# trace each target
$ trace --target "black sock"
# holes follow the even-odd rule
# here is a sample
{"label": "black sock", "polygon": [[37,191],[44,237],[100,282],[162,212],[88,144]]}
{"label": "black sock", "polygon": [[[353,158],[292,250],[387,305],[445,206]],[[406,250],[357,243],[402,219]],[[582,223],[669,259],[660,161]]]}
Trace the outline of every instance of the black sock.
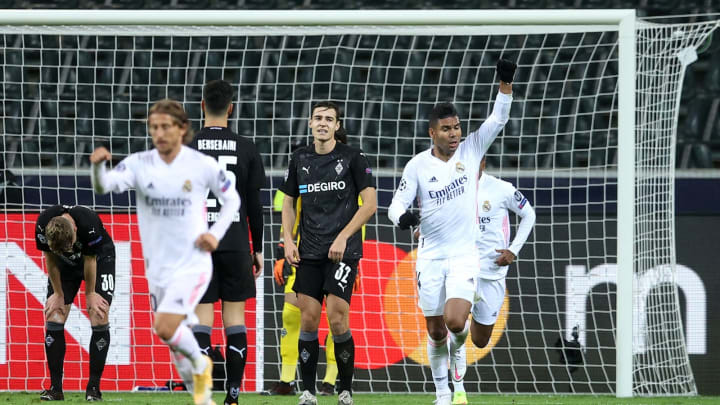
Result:
{"label": "black sock", "polygon": [[247,350],[247,334],[245,325],[237,325],[225,328],[227,345],[226,354],[226,369],[227,375],[226,390],[233,400],[237,399],[239,392],[239,387],[241,386],[246,362]]}
{"label": "black sock", "polygon": [[45,347],[47,361],[51,379],[52,388],[57,391],[62,391],[62,382],[64,361],[66,346],[64,331],[64,324],[48,321],[46,324]]}
{"label": "black sock", "polygon": [[192,329],[194,335],[200,347],[200,349],[205,355],[209,355],[211,346],[211,335],[212,329],[210,326],[202,325],[195,325]]}
{"label": "black sock", "polygon": [[352,392],[352,383],[354,372],[355,345],[350,330],[340,336],[333,336],[335,347],[334,351],[338,369],[338,392],[347,391]]}
{"label": "black sock", "polygon": [[303,389],[306,390],[315,395],[316,391],[316,380],[317,366],[319,354],[319,346],[318,331],[308,332],[301,330],[298,343],[298,349],[300,361],[300,368],[303,385]]}
{"label": "black sock", "polygon": [[87,388],[96,387],[99,389],[100,382],[106,361],[110,342],[110,337],[109,324],[92,326],[92,334],[89,348],[90,368],[90,375]]}

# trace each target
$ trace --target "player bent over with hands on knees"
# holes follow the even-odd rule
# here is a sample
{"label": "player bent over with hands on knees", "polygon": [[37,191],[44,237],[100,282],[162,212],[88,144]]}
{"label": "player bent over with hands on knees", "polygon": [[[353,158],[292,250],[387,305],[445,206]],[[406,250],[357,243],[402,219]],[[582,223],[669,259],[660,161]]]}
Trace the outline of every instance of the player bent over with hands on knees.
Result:
{"label": "player bent over with hands on knees", "polygon": [[[303,391],[299,399],[299,405],[317,405],[315,382],[319,351],[318,332],[323,299],[326,299],[326,308],[335,346],[335,354],[338,370],[338,405],[353,405],[352,388],[355,348],[349,325],[349,307],[362,250],[361,228],[376,212],[377,202],[372,171],[366,157],[361,150],[336,141],[334,134],[341,128],[341,116],[339,107],[330,101],[316,103],[312,108],[309,125],[315,142],[293,152],[281,191],[285,194],[282,210],[282,223],[286,263],[297,267],[294,286],[301,314],[301,329],[298,344]],[[302,195],[298,247],[295,243],[292,233],[296,217],[296,199]],[[363,205],[358,207],[358,196],[362,197]]]}
{"label": "player bent over with hands on knees", "polygon": [[[448,359],[453,370],[455,380],[462,380],[466,369],[463,346],[469,331],[468,317],[475,298],[480,260],[476,245],[479,232],[476,215],[477,185],[481,160],[488,148],[507,123],[512,99],[512,83],[516,67],[515,63],[500,59],[496,68],[500,84],[492,113],[478,129],[472,132],[461,142],[462,133],[458,113],[452,103],[439,103],[429,114],[429,134],[434,146],[412,158],[404,168],[401,180],[388,211],[389,219],[403,230],[419,225],[420,232],[416,265],[419,305],[425,316],[428,335],[428,356],[436,389],[436,405],[467,404],[467,398],[463,388],[452,397],[448,382]],[[420,207],[420,217],[409,210],[416,198]]]}
{"label": "player bent over with hands on knees", "polygon": [[83,280],[85,281],[85,293],[92,332],[89,349],[90,373],[85,396],[87,401],[101,401],[100,382],[109,349],[110,337],[108,313],[113,298],[115,279],[115,249],[114,244],[96,212],[83,206],[55,205],[42,212],[36,221],[36,247],[43,252],[48,274],[47,300],[44,311],[46,323],[45,348],[52,386],[41,393],[41,400],[64,400],[62,385],[63,369],[66,348],[64,328],[73,302]]}
{"label": "player bent over with hands on knees", "polygon": [[[187,115],[180,102],[164,99],[154,104],[149,110],[148,127],[155,149],[131,154],[111,170],[106,169],[105,160],[112,160],[109,151],[101,146],[91,154],[93,188],[98,193],[123,192],[133,187],[136,191],[137,215],[154,318],[154,331],[170,348],[173,360],[183,380],[191,385],[195,404],[214,404],[211,397],[212,379],[212,360],[203,355],[190,327],[197,322],[194,310],[206,290],[212,275],[211,252],[216,249],[239,207],[240,200],[232,180],[213,158],[185,146],[192,138],[192,132]],[[223,203],[215,224],[209,229],[206,221],[205,201],[209,190]]]}

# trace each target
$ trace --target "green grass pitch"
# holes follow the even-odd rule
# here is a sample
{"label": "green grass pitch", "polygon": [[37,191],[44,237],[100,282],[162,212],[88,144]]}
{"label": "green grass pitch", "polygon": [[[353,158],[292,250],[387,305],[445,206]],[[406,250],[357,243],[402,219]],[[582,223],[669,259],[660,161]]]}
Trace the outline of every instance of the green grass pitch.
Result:
{"label": "green grass pitch", "polygon": [[[638,405],[642,404],[649,405],[707,405],[720,403],[720,397],[701,396],[697,397],[657,397],[622,399],[618,399],[611,396],[585,396],[543,395],[501,395],[469,394],[469,404],[528,405],[542,404],[549,405],[617,405],[621,404]],[[121,403],[147,405],[191,405],[192,401],[188,393],[114,393],[108,392],[103,394],[104,402],[109,403]],[[415,405],[431,405],[434,399],[434,395],[406,394],[356,394],[354,397],[356,405],[407,405],[411,402]],[[239,399],[239,404],[248,405],[297,405],[297,396],[279,397],[267,397],[256,394],[242,394]],[[47,403],[39,400],[39,393],[13,392],[0,392],[0,404],[34,404]],[[66,392],[64,403],[85,403],[82,392]],[[319,397],[319,405],[337,405],[337,396],[333,397]],[[221,405],[225,394],[215,394],[213,398],[215,402]]]}

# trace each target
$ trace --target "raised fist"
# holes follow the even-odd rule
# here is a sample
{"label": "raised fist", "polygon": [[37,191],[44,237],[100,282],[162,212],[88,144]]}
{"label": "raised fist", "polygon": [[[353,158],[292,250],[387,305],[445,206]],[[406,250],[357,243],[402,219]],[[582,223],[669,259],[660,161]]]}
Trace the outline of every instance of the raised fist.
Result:
{"label": "raised fist", "polygon": [[513,62],[509,60],[505,59],[500,59],[497,63],[496,70],[497,74],[501,81],[508,83],[512,83],[513,81],[515,72],[518,66]]}

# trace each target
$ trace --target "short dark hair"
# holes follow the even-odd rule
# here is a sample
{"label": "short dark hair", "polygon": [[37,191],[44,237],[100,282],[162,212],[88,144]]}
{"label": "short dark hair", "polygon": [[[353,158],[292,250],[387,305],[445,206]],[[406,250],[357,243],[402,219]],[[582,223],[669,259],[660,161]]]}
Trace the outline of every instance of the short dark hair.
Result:
{"label": "short dark hair", "polygon": [[428,118],[430,127],[434,127],[440,119],[442,119],[450,117],[454,117],[459,115],[453,103],[447,102],[443,102],[435,105],[429,114]]}
{"label": "short dark hair", "polygon": [[205,84],[203,91],[203,99],[205,103],[205,107],[208,114],[215,115],[223,115],[232,101],[233,95],[233,90],[231,85],[227,81],[221,80],[214,80]]}
{"label": "short dark hair", "polygon": [[338,141],[344,144],[347,144],[347,134],[345,129],[343,125],[342,113],[340,108],[337,104],[332,101],[326,100],[328,101],[321,101],[317,102],[312,106],[311,111],[311,118],[315,109],[319,108],[330,109],[334,109],[336,116],[336,120],[341,124],[337,131],[335,131],[334,138]]}

